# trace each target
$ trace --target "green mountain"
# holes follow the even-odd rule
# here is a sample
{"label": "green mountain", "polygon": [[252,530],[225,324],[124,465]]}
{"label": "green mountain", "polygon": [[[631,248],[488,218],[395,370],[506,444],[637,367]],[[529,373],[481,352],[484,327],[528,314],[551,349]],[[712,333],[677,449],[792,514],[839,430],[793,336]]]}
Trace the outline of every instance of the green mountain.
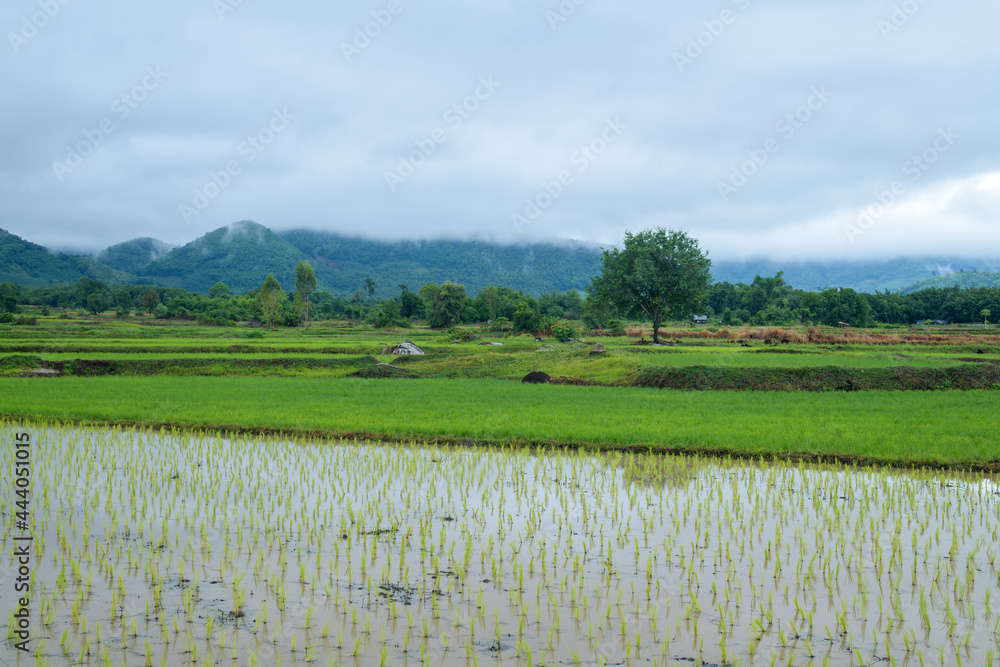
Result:
{"label": "green mountain", "polygon": [[781,270],[786,284],[805,290],[818,290],[828,287],[842,287],[861,292],[899,291],[923,280],[935,278],[943,272],[964,270],[968,272],[976,268],[976,264],[968,259],[944,257],[923,257],[919,258],[900,258],[884,261],[785,262],[769,260],[759,260],[743,262],[713,262],[712,273],[716,282],[751,283],[756,275],[771,277]]}
{"label": "green mountain", "polygon": [[152,262],[164,256],[177,247],[150,237],[142,237],[112,246],[102,251],[94,257],[97,261],[115,269],[125,272],[135,274],[142,270]]}
{"label": "green mountain", "polygon": [[[236,293],[242,293],[262,285],[268,273],[272,273],[286,290],[294,289],[294,268],[299,261],[307,257],[287,241],[263,226],[249,221],[241,221],[215,230],[154,260],[138,272],[142,277],[154,279],[168,286],[206,293],[217,282],[224,282]],[[320,272],[317,270],[317,280],[321,281]]]}
{"label": "green mountain", "polygon": [[385,296],[398,293],[400,283],[415,291],[429,282],[438,283],[450,280],[465,285],[468,294],[473,295],[486,285],[501,285],[536,295],[553,290],[584,289],[599,270],[601,252],[594,246],[572,243],[563,244],[500,245],[478,241],[408,241],[386,242],[347,237],[327,232],[296,230],[279,233],[309,258],[320,278],[333,293],[351,293],[361,287],[368,276],[377,282],[377,293]]}
{"label": "green mountain", "polygon": [[4,230],[0,230],[0,282],[12,282],[23,286],[36,287],[75,283],[81,276],[111,284],[126,284],[135,282],[135,276],[107,266],[92,259],[55,251],[25,240]]}
{"label": "green mountain", "polygon": [[941,288],[958,287],[962,289],[973,288],[1000,288],[1000,272],[988,272],[959,270],[955,272],[942,275],[920,281],[901,290],[901,294],[908,294],[925,289],[934,288]]}

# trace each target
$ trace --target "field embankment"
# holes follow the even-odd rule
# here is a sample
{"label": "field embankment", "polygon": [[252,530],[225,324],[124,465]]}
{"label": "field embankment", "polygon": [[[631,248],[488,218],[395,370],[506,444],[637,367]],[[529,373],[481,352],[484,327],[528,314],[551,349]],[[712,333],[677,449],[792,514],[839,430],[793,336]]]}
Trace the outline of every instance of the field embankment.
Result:
{"label": "field embankment", "polygon": [[996,443],[996,416],[1000,402],[995,391],[939,392],[687,392],[633,388],[532,385],[492,380],[428,379],[422,381],[268,377],[171,377],[155,376],[39,379],[0,378],[0,416],[100,424],[139,424],[263,433],[283,433],[334,438],[357,436],[375,439],[585,447],[742,456],[826,458],[904,466],[966,467],[1000,471],[1000,450]]}

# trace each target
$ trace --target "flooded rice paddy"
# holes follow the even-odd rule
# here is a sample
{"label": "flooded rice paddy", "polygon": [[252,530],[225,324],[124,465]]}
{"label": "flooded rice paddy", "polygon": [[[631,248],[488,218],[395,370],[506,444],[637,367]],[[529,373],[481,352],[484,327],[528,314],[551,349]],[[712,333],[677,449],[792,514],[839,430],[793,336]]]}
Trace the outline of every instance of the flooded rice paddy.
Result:
{"label": "flooded rice paddy", "polygon": [[[365,443],[310,443],[192,433],[4,425],[0,427],[4,533],[0,572],[0,602],[6,637],[0,656],[7,664],[248,665],[994,665],[998,652],[1000,486],[980,474],[952,474],[557,450],[462,449]],[[17,651],[14,464],[16,434],[31,434],[30,652]]]}

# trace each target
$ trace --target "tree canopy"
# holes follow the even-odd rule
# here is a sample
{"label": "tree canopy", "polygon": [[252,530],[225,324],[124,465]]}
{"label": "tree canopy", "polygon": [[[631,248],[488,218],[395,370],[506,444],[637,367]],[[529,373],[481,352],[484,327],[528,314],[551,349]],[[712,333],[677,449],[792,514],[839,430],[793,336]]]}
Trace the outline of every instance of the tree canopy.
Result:
{"label": "tree canopy", "polygon": [[651,320],[653,327],[653,343],[659,342],[658,330],[665,318],[684,318],[690,316],[700,305],[701,299],[711,284],[711,262],[695,240],[683,232],[658,228],[635,233],[626,232],[623,248],[603,251],[601,271],[588,288],[588,292],[606,311],[630,318]]}

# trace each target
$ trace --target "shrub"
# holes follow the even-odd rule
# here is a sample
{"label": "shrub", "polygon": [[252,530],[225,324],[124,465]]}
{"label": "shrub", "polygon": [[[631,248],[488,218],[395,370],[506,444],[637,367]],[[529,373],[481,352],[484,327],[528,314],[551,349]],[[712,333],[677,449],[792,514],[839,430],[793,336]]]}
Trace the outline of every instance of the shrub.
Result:
{"label": "shrub", "polygon": [[14,317],[12,313],[8,312],[0,313],[0,323],[8,324],[14,322]]}
{"label": "shrub", "polygon": [[533,333],[539,329],[539,317],[537,313],[529,309],[520,309],[513,314],[513,333]]}
{"label": "shrub", "polygon": [[32,326],[37,325],[37,317],[27,317],[21,314],[14,322],[15,325],[21,325]]}
{"label": "shrub", "polygon": [[48,307],[46,306],[42,306],[40,312],[42,316],[48,316],[50,315],[50,311]]}
{"label": "shrub", "polygon": [[605,328],[610,336],[621,336],[625,334],[625,327],[623,321],[616,319],[612,319],[607,322]]}
{"label": "shrub", "polygon": [[576,338],[578,334],[576,326],[565,320],[560,320],[551,325],[552,335],[560,342],[566,342],[572,338]]}

